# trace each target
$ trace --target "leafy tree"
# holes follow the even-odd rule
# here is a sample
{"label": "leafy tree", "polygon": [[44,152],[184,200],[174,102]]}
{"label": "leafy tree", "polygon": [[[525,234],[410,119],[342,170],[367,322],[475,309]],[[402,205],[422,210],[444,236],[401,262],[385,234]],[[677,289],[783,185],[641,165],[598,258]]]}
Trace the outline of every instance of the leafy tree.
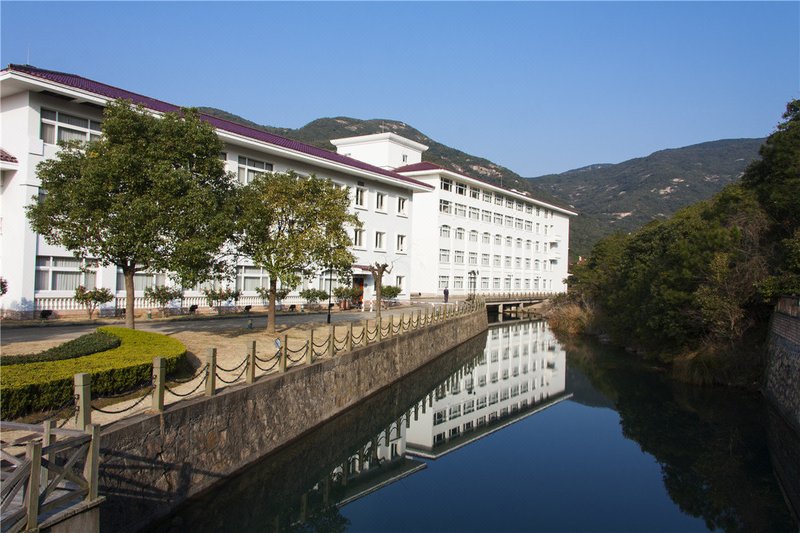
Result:
{"label": "leafy tree", "polygon": [[314,304],[320,301],[323,301],[329,297],[329,293],[323,290],[310,288],[304,290],[299,293],[301,297],[305,299],[309,304]]}
{"label": "leafy tree", "polygon": [[299,280],[298,275],[313,272],[325,268],[341,272],[349,270],[355,258],[349,250],[351,243],[347,230],[347,226],[361,226],[357,216],[348,212],[350,203],[346,189],[336,187],[331,181],[311,176],[303,177],[293,172],[260,174],[244,187],[240,196],[240,211],[237,217],[237,237],[240,251],[251,258],[253,263],[269,273],[269,295],[267,332],[275,332],[275,304],[279,281],[283,287],[295,287]]}
{"label": "leafy tree", "polygon": [[375,298],[379,304],[376,307],[376,320],[380,325],[381,315],[381,308],[383,283],[383,275],[386,273],[391,273],[392,267],[389,263],[374,262],[376,263],[367,266],[367,269],[372,273],[374,281],[375,291]]}
{"label": "leafy tree", "polygon": [[156,304],[160,310],[162,317],[166,315],[166,306],[172,301],[182,297],[183,293],[182,289],[178,287],[156,286],[152,287],[146,287],[144,293],[146,299]]}
{"label": "leafy tree", "polygon": [[114,297],[110,290],[106,288],[97,288],[89,290],[85,287],[81,285],[75,289],[74,299],[81,305],[87,309],[88,316],[91,321],[94,312],[98,306],[111,301]]}
{"label": "leafy tree", "polygon": [[134,274],[138,271],[167,271],[184,286],[192,286],[220,272],[227,264],[221,250],[232,233],[231,198],[234,193],[232,175],[226,174],[219,156],[222,145],[212,126],[202,121],[195,110],[185,109],[178,113],[167,113],[160,119],[125,101],[115,101],[105,107],[101,138],[93,141],[63,143],[57,157],[38,164],[37,171],[45,196],[27,208],[27,215],[34,230],[43,235],[48,243],[62,245],[81,258],[94,258],[104,265],[115,264],[123,271],[126,290],[126,327],[134,328]]}
{"label": "leafy tree", "polygon": [[236,303],[241,295],[241,291],[232,289],[229,287],[221,288],[204,289],[203,292],[210,307],[220,307],[225,302],[232,300]]}

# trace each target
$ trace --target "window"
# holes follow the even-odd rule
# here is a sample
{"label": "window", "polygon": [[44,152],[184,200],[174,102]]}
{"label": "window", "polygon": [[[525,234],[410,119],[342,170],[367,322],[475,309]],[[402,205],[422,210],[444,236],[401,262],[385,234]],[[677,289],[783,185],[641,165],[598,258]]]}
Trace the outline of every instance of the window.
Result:
{"label": "window", "polygon": [[520,269],[522,266],[521,261],[521,257],[515,257],[514,260],[514,266],[516,269]]}
{"label": "window", "polygon": [[397,214],[400,215],[407,215],[407,199],[403,197],[398,197],[397,200]]}
{"label": "window", "polygon": [[483,266],[487,266],[487,268],[490,264],[490,254],[482,254],[481,257],[481,265]]}
{"label": "window", "polygon": [[471,230],[469,236],[469,241],[477,243],[479,235],[478,231],[474,230]]}
{"label": "window", "polygon": [[495,194],[494,199],[495,205],[497,205],[502,206],[504,202],[504,197],[498,194]]}
{"label": "window", "polygon": [[491,223],[492,219],[492,212],[487,210],[482,210],[481,217],[482,222],[484,222]]}
{"label": "window", "polygon": [[524,229],[527,231],[532,231],[533,228],[532,221],[529,220],[525,220],[524,223]]}
{"label": "window", "polygon": [[273,166],[272,164],[242,156],[238,156],[238,182],[243,185],[250,183],[257,176],[273,170]]}
{"label": "window", "polygon": [[440,200],[439,205],[439,211],[442,213],[451,214],[452,212],[452,205],[450,201],[444,200]]}
{"label": "window", "polygon": [[531,204],[526,204],[525,206],[525,210],[526,214],[532,214],[533,208]]}
{"label": "window", "polygon": [[[166,276],[163,274],[158,274],[142,272],[139,272],[134,275],[134,291],[144,291],[146,288],[156,286],[163,286],[166,282]],[[125,284],[124,275],[121,268],[117,268],[117,290],[122,292],[125,288]]]}
{"label": "window", "polygon": [[439,289],[449,288],[449,276],[445,275],[440,275],[439,278]]}
{"label": "window", "polygon": [[518,218],[515,218],[515,228],[518,229],[523,229],[523,224],[524,226],[523,220]]}
{"label": "window", "polygon": [[466,414],[464,415],[471,413],[475,410],[475,401],[473,400],[469,400],[464,403],[463,413]]}
{"label": "window", "polygon": [[455,231],[455,238],[458,240],[463,240],[465,232],[464,228],[460,227],[457,227]]}
{"label": "window", "polygon": [[482,277],[481,280],[481,289],[488,289],[489,287],[489,278],[487,277]]}
{"label": "window", "polygon": [[490,244],[491,240],[491,234],[488,233],[488,232],[484,232],[482,236],[482,243],[485,244]]}
{"label": "window", "polygon": [[236,269],[236,290],[253,292],[259,287],[269,287],[269,275],[259,267],[251,266],[238,266]]}
{"label": "window", "polygon": [[480,211],[478,208],[474,207],[469,207],[469,218],[475,220],[479,220],[480,218]]}
{"label": "window", "polygon": [[72,115],[42,108],[41,112],[40,137],[45,143],[54,144],[59,141],[70,141],[74,140],[83,141],[95,140],[99,139],[101,131],[101,122],[93,120],[82,118]]}
{"label": "window", "polygon": [[522,249],[522,244],[523,242],[521,238],[517,238],[515,242],[516,242],[516,248],[518,249]]}
{"label": "window", "polygon": [[444,225],[440,227],[440,237],[446,238],[450,238],[450,227],[446,225]]}
{"label": "window", "polygon": [[508,247],[512,247],[512,243],[513,241],[512,237],[508,236],[505,239],[505,246]]}
{"label": "window", "polygon": [[376,192],[376,202],[375,207],[376,211],[385,211],[385,194],[380,192]]}
{"label": "window", "polygon": [[405,289],[404,276],[398,275],[395,278],[395,285],[401,289],[402,293]]}
{"label": "window", "polygon": [[511,285],[512,281],[511,277],[507,277],[504,281],[504,289],[509,290],[511,289]]}
{"label": "window", "polygon": [[439,258],[439,262],[442,263],[449,263],[450,261],[450,250],[448,249],[440,249]]}
{"label": "window", "polygon": [[499,255],[494,255],[493,258],[493,266],[496,267],[500,267],[501,265],[501,256]]}
{"label": "window", "polygon": [[506,198],[506,200],[505,204],[507,208],[509,208],[513,209],[515,205],[515,204],[514,200],[510,198]]}
{"label": "window", "polygon": [[468,259],[468,264],[471,265],[477,265],[477,260],[478,256],[477,252],[469,252]]}
{"label": "window", "polygon": [[527,270],[530,270],[531,266],[531,259],[529,258],[525,258],[525,264],[524,268]]}
{"label": "window", "polygon": [[359,207],[366,207],[366,189],[361,187],[357,187],[355,194],[355,205]]}
{"label": "window", "polygon": [[454,263],[457,264],[463,264],[464,262],[464,252],[460,250],[456,250],[455,252],[454,250]]}
{"label": "window", "polygon": [[354,247],[363,248],[364,246],[364,229],[355,229],[354,232],[353,243]]}
{"label": "window", "polygon": [[396,251],[400,253],[405,253],[406,251],[406,236],[404,235],[398,234],[396,237]]}
{"label": "window", "polygon": [[444,178],[440,178],[440,189],[446,191],[452,191],[452,180]]}
{"label": "window", "polygon": [[494,213],[493,218],[494,224],[502,226],[503,222],[503,217],[502,215],[498,213]]}
{"label": "window", "polygon": [[510,228],[514,226],[514,218],[510,216],[505,216],[505,226]]}
{"label": "window", "polygon": [[470,187],[469,189],[470,193],[470,197],[474,199],[480,199],[481,193],[480,194],[480,189],[474,187]]}
{"label": "window", "polygon": [[523,211],[524,206],[522,202],[517,201],[516,204],[516,210],[519,211]]}
{"label": "window", "polygon": [[[96,288],[96,273],[94,269],[94,261],[82,261],[74,257],[61,257],[37,256],[36,261],[35,291],[51,290],[74,291],[80,284],[89,289]],[[92,270],[81,271],[81,269],[89,266]]]}
{"label": "window", "polygon": [[526,240],[525,245],[525,249],[529,251],[532,249],[532,241],[530,240]]}
{"label": "window", "polygon": [[459,195],[466,195],[466,185],[462,183],[456,183],[456,193]]}
{"label": "window", "polygon": [[500,246],[502,243],[502,236],[499,234],[495,234],[494,239],[494,243],[496,246]]}
{"label": "window", "polygon": [[438,425],[444,423],[447,419],[447,414],[445,409],[444,409],[434,413],[433,421],[433,425]]}
{"label": "window", "polygon": [[493,289],[500,289],[501,285],[500,278],[495,277],[494,279],[493,277]]}
{"label": "window", "polygon": [[462,204],[455,204],[455,212],[456,216],[466,217],[467,209],[466,211],[466,206]]}
{"label": "window", "polygon": [[376,231],[375,234],[375,249],[378,250],[384,250],[385,248],[385,233],[383,232]]}
{"label": "window", "polygon": [[453,285],[454,289],[463,289],[463,276],[454,276],[454,278]]}
{"label": "window", "polygon": [[408,155],[406,154],[402,154],[402,161],[403,163],[407,163],[408,161]]}

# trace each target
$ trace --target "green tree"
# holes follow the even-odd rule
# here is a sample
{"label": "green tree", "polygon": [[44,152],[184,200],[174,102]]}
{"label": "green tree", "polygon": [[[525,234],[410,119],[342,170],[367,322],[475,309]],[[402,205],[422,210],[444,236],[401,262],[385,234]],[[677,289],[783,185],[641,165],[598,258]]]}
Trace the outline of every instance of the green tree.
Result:
{"label": "green tree", "polygon": [[366,266],[373,276],[375,291],[375,299],[377,304],[375,308],[376,312],[376,320],[380,326],[382,301],[383,297],[382,293],[383,289],[383,276],[387,273],[391,273],[393,266],[387,263],[375,262],[376,263]]}
{"label": "green tree", "polygon": [[165,271],[185,286],[192,286],[220,272],[227,264],[221,251],[232,233],[232,217],[229,209],[233,188],[233,177],[225,172],[219,156],[222,146],[211,125],[201,121],[196,110],[185,109],[178,113],[167,113],[160,119],[124,100],[109,103],[105,110],[101,137],[95,141],[63,143],[57,157],[38,164],[37,171],[44,195],[26,210],[33,229],[43,235],[48,243],[62,245],[79,257],[97,259],[102,265],[115,264],[123,271],[126,290],[126,327],[134,328],[134,274],[138,271]]}
{"label": "green tree", "polygon": [[303,177],[293,172],[280,173],[266,173],[256,176],[251,183],[244,187],[240,196],[240,211],[237,218],[237,237],[240,251],[251,258],[254,264],[269,272],[269,294],[267,332],[275,332],[275,304],[279,281],[283,287],[295,287],[300,275],[331,268],[339,272],[349,270],[355,257],[348,251],[351,243],[347,230],[348,226],[361,226],[357,216],[349,212],[350,201],[346,189],[336,187],[331,181],[313,176]]}
{"label": "green tree", "polygon": [[381,296],[383,300],[391,300],[396,298],[403,290],[398,286],[394,286],[390,285],[382,287]]}
{"label": "green tree", "polygon": [[81,305],[87,309],[88,317],[91,321],[94,312],[98,306],[111,301],[114,297],[110,290],[106,288],[96,288],[89,290],[85,287],[81,285],[75,289],[74,299]]}

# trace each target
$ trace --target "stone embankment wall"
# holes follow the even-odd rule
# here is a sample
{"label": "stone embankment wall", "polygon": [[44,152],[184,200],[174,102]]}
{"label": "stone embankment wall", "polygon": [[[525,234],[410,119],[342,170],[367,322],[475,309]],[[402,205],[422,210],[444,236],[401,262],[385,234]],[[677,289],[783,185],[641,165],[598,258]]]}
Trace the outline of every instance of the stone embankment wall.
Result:
{"label": "stone embankment wall", "polygon": [[263,378],[254,384],[223,389],[217,396],[192,399],[170,406],[164,413],[136,416],[112,426],[102,433],[100,491],[107,499],[101,510],[102,531],[136,531],[165,515],[185,499],[202,491],[294,440],[487,329],[487,314],[480,305],[477,311],[395,337],[328,359]]}
{"label": "stone embankment wall", "polygon": [[800,298],[782,298],[777,306],[773,315],[770,331],[768,361],[764,390],[764,394],[774,405],[796,432],[800,433]]}

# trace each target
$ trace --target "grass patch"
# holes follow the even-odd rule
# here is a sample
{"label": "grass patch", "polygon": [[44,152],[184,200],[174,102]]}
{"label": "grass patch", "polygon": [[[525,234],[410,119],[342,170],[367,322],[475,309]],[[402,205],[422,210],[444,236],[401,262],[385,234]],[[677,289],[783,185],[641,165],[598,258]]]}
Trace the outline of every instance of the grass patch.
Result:
{"label": "grass patch", "polygon": [[121,345],[121,341],[118,337],[102,331],[97,331],[66,342],[60,345],[35,354],[21,355],[9,355],[0,357],[0,365],[26,364],[76,358],[117,348]]}
{"label": "grass patch", "polygon": [[172,372],[186,352],[186,348],[180,341],[164,335],[111,326],[99,327],[98,331],[119,339],[120,344],[117,348],[84,356],[54,361],[14,364],[3,366],[0,382],[0,393],[2,397],[2,419],[11,419],[33,412],[60,408],[69,404],[73,395],[74,374],[87,373],[91,375],[92,396],[97,396],[123,393],[147,383],[151,380],[153,357],[164,357],[167,373]]}

